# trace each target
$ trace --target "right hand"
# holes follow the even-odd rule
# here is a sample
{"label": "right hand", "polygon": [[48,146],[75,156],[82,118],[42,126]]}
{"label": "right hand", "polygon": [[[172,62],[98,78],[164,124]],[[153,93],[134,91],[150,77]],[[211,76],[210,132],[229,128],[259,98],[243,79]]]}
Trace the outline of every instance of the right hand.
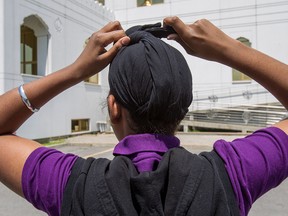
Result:
{"label": "right hand", "polygon": [[164,25],[169,25],[173,27],[177,34],[170,35],[167,39],[171,39],[175,40],[182,45],[188,54],[202,58],[208,60],[215,61],[223,63],[224,55],[228,45],[232,42],[236,42],[237,41],[231,38],[215,26],[210,22],[208,20],[204,19],[199,20],[192,24],[185,24],[177,17],[168,17],[163,20]]}
{"label": "right hand", "polygon": [[[167,39],[172,39],[177,41],[183,46],[187,53],[207,60],[215,61],[236,69],[247,75],[258,82],[272,93],[288,111],[288,102],[287,98],[288,90],[288,66],[285,64],[267,55],[247,46],[236,40],[231,38],[207,20],[203,19],[195,22],[194,24],[186,25],[177,17],[169,17],[164,19],[164,25],[171,25],[178,34],[169,35]],[[284,131],[288,136],[288,120],[284,120],[274,125]]]}
{"label": "right hand", "polygon": [[[124,45],[129,45],[130,39],[125,33],[118,21],[114,21],[109,23],[98,31],[92,34],[85,48],[74,64],[77,66],[79,72],[80,72],[84,79],[93,75],[99,72],[107,66],[112,60],[117,53],[120,48]],[[108,51],[104,48],[113,42],[114,44]]]}

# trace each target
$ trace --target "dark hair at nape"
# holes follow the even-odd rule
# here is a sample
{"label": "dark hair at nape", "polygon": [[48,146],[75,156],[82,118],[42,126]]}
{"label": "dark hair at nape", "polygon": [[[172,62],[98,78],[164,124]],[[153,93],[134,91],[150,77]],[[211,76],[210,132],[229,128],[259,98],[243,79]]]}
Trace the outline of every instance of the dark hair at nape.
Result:
{"label": "dark hair at nape", "polygon": [[154,134],[173,135],[174,135],[181,121],[183,120],[184,116],[180,119],[172,121],[164,121],[159,119],[147,120],[135,115],[131,115],[131,118],[133,122],[129,122],[129,124],[130,128],[134,130],[137,134],[149,133]]}

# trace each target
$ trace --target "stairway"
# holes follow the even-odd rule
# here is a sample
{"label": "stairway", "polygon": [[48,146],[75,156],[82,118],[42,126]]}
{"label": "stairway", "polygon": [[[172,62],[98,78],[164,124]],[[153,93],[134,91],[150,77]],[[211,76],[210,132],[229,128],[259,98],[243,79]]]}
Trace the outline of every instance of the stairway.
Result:
{"label": "stairway", "polygon": [[261,128],[269,126],[274,124],[288,117],[288,113],[283,106],[278,103],[273,104],[259,105],[242,105],[231,107],[214,107],[210,109],[190,111],[186,116],[184,120],[181,123],[181,127],[182,125],[186,133],[189,127],[193,127],[208,128],[220,129],[233,130],[245,132],[251,132]]}

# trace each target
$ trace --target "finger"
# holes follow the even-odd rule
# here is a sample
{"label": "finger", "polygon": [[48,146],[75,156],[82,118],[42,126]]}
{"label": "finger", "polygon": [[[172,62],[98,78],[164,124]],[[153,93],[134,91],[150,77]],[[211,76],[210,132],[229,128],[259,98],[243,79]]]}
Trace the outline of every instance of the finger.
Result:
{"label": "finger", "polygon": [[126,36],[122,38],[115,43],[105,54],[108,55],[114,55],[115,53],[115,56],[117,52],[124,46],[128,45],[130,41],[130,38],[127,36]]}
{"label": "finger", "polygon": [[178,34],[171,34],[167,36],[167,40],[173,40],[177,41],[178,37],[179,38]]}
{"label": "finger", "polygon": [[126,36],[124,37],[119,40],[107,51],[100,56],[99,56],[104,62],[105,60],[105,64],[109,64],[115,56],[120,49],[124,46],[129,44],[130,40],[130,38]]}
{"label": "finger", "polygon": [[175,31],[179,34],[180,34],[180,35],[185,33],[186,25],[176,16],[172,17],[168,17],[163,20],[164,25],[168,25],[172,26]]}
{"label": "finger", "polygon": [[[116,43],[116,42],[124,37],[127,37],[128,38],[124,32],[123,30],[118,30],[116,31],[105,33],[102,35],[102,42],[104,47],[105,47],[112,43]],[[123,42],[127,41],[127,40],[126,38]]]}
{"label": "finger", "polygon": [[123,29],[119,21],[115,21],[111,22],[106,25],[101,29],[97,32],[103,32],[101,33],[108,32],[116,30],[123,30]]}
{"label": "finger", "polygon": [[92,34],[88,42],[89,43],[93,44],[93,46],[100,47],[105,47],[109,45],[109,44],[117,41],[121,38],[126,36],[126,35],[123,30],[118,30],[116,31],[103,33],[97,32]]}

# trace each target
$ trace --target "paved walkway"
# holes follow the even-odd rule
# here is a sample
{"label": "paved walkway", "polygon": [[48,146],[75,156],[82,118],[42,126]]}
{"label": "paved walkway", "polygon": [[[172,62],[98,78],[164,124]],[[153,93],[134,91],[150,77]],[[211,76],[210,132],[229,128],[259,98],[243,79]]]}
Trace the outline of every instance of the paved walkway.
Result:
{"label": "paved walkway", "polygon": [[[242,137],[245,135],[241,133],[237,134],[238,133],[177,133],[176,136],[180,139],[181,145],[186,146],[194,146],[212,148],[213,145],[216,140],[223,139],[227,141],[231,141],[237,138]],[[114,145],[118,143],[117,139],[113,133],[102,133],[104,134],[99,134],[95,135],[91,134],[82,135],[68,138],[66,141],[67,144],[74,144],[99,145]]]}

